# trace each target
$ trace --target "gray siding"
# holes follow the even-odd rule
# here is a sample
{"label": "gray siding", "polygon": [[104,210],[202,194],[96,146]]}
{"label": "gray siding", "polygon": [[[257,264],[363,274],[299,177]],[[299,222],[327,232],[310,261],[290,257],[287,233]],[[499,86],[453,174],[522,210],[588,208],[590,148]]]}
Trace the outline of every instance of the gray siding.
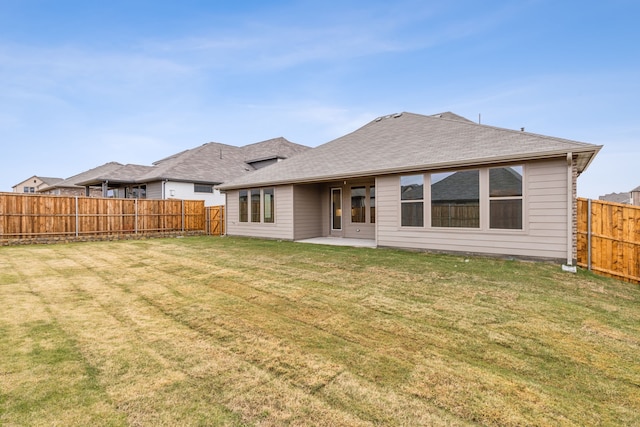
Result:
{"label": "gray siding", "polygon": [[300,185],[294,187],[294,209],[295,213],[294,226],[294,239],[298,240],[302,239],[322,236],[322,203],[321,192],[324,186],[318,185]]}
{"label": "gray siding", "polygon": [[281,239],[286,240],[293,240],[293,185],[275,187],[275,223],[263,223],[239,222],[239,192],[236,190],[228,191],[226,197],[226,217],[227,227],[226,231],[227,235],[240,236],[249,236],[263,238]]}
{"label": "gray siding", "polygon": [[161,181],[157,181],[155,182],[147,183],[146,186],[146,198],[149,199],[162,199],[162,183]]}
{"label": "gray siding", "polygon": [[[478,230],[430,227],[429,206],[426,207],[424,227],[400,227],[400,218],[399,176],[380,177],[377,181],[377,203],[378,219],[377,242],[379,246],[386,246],[456,252],[467,252],[560,259],[567,257],[567,170],[566,159],[551,161],[527,163],[524,169],[524,215],[523,230],[489,230],[488,225],[488,203],[481,198],[481,226]],[[481,174],[486,173],[486,169],[481,169]]]}

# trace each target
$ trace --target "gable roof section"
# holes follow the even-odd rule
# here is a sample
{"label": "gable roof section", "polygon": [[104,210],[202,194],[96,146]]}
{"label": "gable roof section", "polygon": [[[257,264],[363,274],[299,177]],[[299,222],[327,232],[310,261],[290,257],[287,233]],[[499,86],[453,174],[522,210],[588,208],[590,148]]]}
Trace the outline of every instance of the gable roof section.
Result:
{"label": "gable roof section", "polygon": [[378,118],[351,133],[300,154],[289,160],[252,173],[219,186],[221,190],[254,186],[300,182],[311,182],[396,173],[406,173],[429,169],[446,169],[556,157],[572,153],[578,156],[578,171],[582,172],[602,146],[478,124],[451,113],[428,116],[405,112]]}
{"label": "gable roof section", "polygon": [[287,159],[310,149],[309,147],[291,142],[282,137],[280,137],[240,147],[245,159],[245,162],[250,164],[256,162],[271,159]]}
{"label": "gable roof section", "polygon": [[50,186],[62,181],[63,181],[63,178],[51,177],[44,177],[36,175],[34,175],[24,180],[17,184],[11,187],[15,187],[25,183],[34,179],[35,178],[40,180],[45,185]]}

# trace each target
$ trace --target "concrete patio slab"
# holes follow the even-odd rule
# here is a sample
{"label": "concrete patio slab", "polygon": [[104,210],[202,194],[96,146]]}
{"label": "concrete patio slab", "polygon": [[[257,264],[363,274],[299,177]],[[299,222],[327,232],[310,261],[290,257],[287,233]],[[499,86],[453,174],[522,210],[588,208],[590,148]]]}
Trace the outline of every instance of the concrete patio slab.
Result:
{"label": "concrete patio slab", "polygon": [[317,237],[315,238],[298,240],[295,242],[303,243],[318,244],[340,246],[363,247],[376,248],[377,246],[375,240],[365,239],[348,238],[334,237]]}

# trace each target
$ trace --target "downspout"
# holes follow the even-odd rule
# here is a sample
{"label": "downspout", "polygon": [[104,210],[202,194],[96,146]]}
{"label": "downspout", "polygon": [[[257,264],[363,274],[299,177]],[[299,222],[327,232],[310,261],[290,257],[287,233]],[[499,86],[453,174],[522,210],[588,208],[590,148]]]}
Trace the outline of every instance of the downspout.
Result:
{"label": "downspout", "polygon": [[570,151],[567,155],[567,227],[567,266],[575,268],[573,265],[573,242],[574,238],[573,217],[574,212],[573,189],[573,157]]}

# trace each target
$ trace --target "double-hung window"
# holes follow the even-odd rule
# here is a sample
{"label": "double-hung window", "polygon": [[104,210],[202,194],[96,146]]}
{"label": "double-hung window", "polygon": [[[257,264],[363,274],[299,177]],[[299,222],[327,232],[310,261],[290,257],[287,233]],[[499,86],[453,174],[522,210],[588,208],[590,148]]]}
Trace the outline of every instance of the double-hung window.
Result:
{"label": "double-hung window", "polygon": [[519,165],[517,166],[494,168],[489,169],[489,192],[490,214],[490,229],[514,229],[521,230],[523,227],[523,166]]}
{"label": "double-hung window", "polygon": [[401,204],[401,226],[424,227],[424,175],[400,176]]}

